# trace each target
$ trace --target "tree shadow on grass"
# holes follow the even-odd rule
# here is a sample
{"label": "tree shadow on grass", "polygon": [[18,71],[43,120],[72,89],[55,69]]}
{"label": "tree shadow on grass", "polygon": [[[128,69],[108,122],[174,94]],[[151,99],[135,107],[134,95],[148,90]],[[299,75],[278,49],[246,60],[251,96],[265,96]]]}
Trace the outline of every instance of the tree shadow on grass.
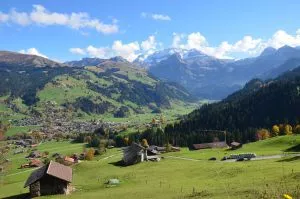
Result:
{"label": "tree shadow on grass", "polygon": [[300,144],[296,145],[285,150],[285,152],[300,152]]}
{"label": "tree shadow on grass", "polygon": [[112,165],[113,165],[117,167],[126,167],[126,166],[122,160],[114,162],[112,162],[108,163]]}
{"label": "tree shadow on grass", "polygon": [[279,162],[290,162],[300,160],[300,156],[296,156],[288,158],[287,158],[280,160],[276,161]]}
{"label": "tree shadow on grass", "polygon": [[2,199],[30,199],[30,197],[29,193],[25,193],[21,194],[11,196],[5,197]]}

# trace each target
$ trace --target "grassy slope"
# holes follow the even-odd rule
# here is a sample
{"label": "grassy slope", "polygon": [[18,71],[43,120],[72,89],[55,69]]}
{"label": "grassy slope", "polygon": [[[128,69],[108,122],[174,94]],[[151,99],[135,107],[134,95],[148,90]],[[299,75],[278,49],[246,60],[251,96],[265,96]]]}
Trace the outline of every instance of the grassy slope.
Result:
{"label": "grassy slope", "polygon": [[[193,161],[173,159],[164,159],[159,162],[147,162],[123,168],[110,164],[121,159],[121,154],[108,159],[104,160],[102,158],[119,152],[114,149],[103,156],[98,158],[103,160],[95,161],[83,162],[73,167],[74,175],[74,184],[76,191],[66,198],[125,198],[160,198],[248,198],[258,198],[256,193],[265,190],[267,184],[269,192],[277,192],[282,190],[290,194],[300,182],[300,160],[288,161],[279,161],[278,159],[268,160],[226,163],[218,161],[215,162],[207,161],[207,158],[213,156],[222,156],[227,151],[221,150],[205,150],[188,152],[185,148],[182,152],[166,154],[187,157],[191,157],[200,161]],[[248,144],[238,152],[248,151],[262,155],[273,154],[278,154],[295,144],[300,143],[300,136],[286,136]],[[4,183],[0,189],[0,197],[15,195],[27,191],[21,187],[29,174],[28,172],[21,174],[4,178]],[[41,145],[45,151],[53,148],[52,152],[58,150],[73,146],[66,143],[51,143]],[[103,183],[109,178],[119,178],[122,182],[120,186],[107,189]],[[193,189],[197,192],[202,192],[196,197],[188,197],[193,193]],[[65,196],[52,196],[51,198],[65,198]]]}
{"label": "grassy slope", "polygon": [[[50,83],[46,84],[45,88],[38,92],[38,97],[41,99],[37,106],[39,110],[42,110],[44,102],[50,101],[55,102],[58,106],[63,104],[67,102],[73,102],[79,97],[87,97],[95,101],[97,97],[101,97],[104,101],[108,101],[118,108],[124,105],[116,100],[118,95],[113,96],[112,98],[108,98],[101,94],[90,90],[87,86],[86,80],[82,79],[80,80],[64,75],[55,78],[56,84]],[[145,113],[139,115],[133,114],[128,118],[114,118],[111,113],[107,113],[103,115],[89,114],[83,114],[83,117],[78,119],[86,120],[96,118],[98,119],[102,119],[106,121],[126,121],[134,119],[137,117],[143,119],[140,119],[144,122],[148,122],[155,114],[151,114],[151,110],[146,106],[142,108]],[[196,104],[186,104],[180,101],[173,101],[171,109],[162,110],[173,118],[178,114],[186,114],[191,111],[196,107]],[[134,80],[139,81],[145,84],[153,85],[157,81],[141,73],[136,74],[133,70],[129,69],[125,71],[122,70],[116,73],[127,75],[130,79]],[[96,77],[94,74],[88,71],[85,71],[85,75],[89,76],[89,81],[99,84],[105,87],[113,84],[112,80],[108,80],[101,78]],[[135,108],[140,107],[133,102],[127,101],[123,104],[125,104],[129,107]],[[116,78],[119,81],[125,81],[125,79],[121,79],[112,75],[112,78]]]}

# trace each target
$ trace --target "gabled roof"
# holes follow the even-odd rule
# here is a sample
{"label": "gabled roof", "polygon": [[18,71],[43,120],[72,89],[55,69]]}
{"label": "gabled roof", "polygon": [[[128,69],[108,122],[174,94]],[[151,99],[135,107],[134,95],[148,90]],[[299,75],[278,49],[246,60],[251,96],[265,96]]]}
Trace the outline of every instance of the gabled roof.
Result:
{"label": "gabled roof", "polygon": [[47,170],[47,165],[46,165],[42,167],[41,167],[38,169],[32,172],[28,179],[27,180],[24,186],[24,188],[32,184],[43,177]]}
{"label": "gabled roof", "polygon": [[58,163],[53,161],[50,161],[50,163],[32,172],[28,179],[27,180],[24,186],[24,188],[32,184],[40,179],[45,175],[47,174],[54,177],[58,178],[65,181],[70,182],[72,181],[72,168]]}

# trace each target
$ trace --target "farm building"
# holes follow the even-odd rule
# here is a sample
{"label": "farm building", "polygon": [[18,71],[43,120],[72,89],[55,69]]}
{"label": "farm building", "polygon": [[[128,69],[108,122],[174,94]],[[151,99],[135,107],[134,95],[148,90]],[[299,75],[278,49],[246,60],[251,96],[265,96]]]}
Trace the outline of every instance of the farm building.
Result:
{"label": "farm building", "polygon": [[130,146],[123,148],[123,161],[125,165],[131,165],[139,162],[143,162],[145,158],[146,154],[146,148],[145,148],[140,145],[136,143],[132,143],[131,146]]}
{"label": "farm building", "polygon": [[229,146],[225,143],[227,142],[214,142],[210,143],[205,143],[197,144],[193,144],[193,149],[198,150],[202,149],[215,148],[226,148]]}
{"label": "farm building", "polygon": [[145,161],[151,160],[152,161],[158,161],[161,159],[157,156],[159,153],[159,152],[153,149],[148,149],[136,143],[132,143],[132,145],[127,147],[123,148],[123,161],[125,165],[130,165]]}
{"label": "farm building", "polygon": [[63,165],[56,162],[50,161],[50,163],[32,172],[25,184],[24,187],[25,188],[29,186],[30,196],[32,197],[36,197],[45,195],[64,194],[69,194],[71,190],[71,186],[70,184],[72,180],[72,168]]}
{"label": "farm building", "polygon": [[[155,150],[161,153],[166,153],[167,151],[167,147],[163,147],[152,145],[150,146],[149,146],[148,150]],[[178,147],[171,146],[169,150],[171,150],[168,152],[176,152],[180,151],[180,148]]]}
{"label": "farm building", "polygon": [[231,142],[230,146],[232,150],[238,149],[238,148],[242,147],[242,144],[238,142]]}

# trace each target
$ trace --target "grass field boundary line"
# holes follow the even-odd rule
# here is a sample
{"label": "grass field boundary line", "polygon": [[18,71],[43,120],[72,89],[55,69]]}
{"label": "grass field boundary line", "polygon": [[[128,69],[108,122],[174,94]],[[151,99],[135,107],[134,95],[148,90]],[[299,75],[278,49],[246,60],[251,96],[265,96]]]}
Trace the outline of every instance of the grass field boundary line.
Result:
{"label": "grass field boundary line", "polygon": [[20,174],[25,173],[31,171],[33,171],[39,168],[34,168],[32,169],[31,169],[23,171],[10,174],[4,176],[4,177],[8,177]]}

